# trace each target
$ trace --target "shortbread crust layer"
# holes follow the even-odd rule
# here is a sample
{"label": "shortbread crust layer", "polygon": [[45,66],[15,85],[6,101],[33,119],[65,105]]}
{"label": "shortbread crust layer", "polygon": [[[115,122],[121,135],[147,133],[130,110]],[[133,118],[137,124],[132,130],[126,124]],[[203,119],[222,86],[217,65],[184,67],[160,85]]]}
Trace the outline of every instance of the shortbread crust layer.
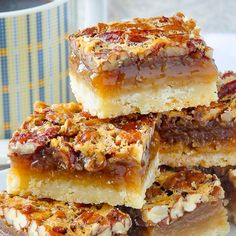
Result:
{"label": "shortbread crust layer", "polygon": [[235,138],[224,142],[223,140],[220,146],[218,144],[216,149],[215,145],[209,145],[201,147],[188,147],[184,145],[180,144],[170,144],[162,143],[160,152],[159,156],[161,165],[165,165],[173,167],[194,167],[199,166],[209,168],[213,166],[226,167],[230,165],[236,165],[236,158],[235,160],[236,152],[236,142]]}
{"label": "shortbread crust layer", "polygon": [[156,86],[151,83],[146,87],[142,85],[139,87],[132,87],[125,92],[121,90],[120,94],[117,94],[118,89],[112,88],[108,88],[104,94],[109,95],[110,92],[115,91],[116,94],[112,95],[109,97],[103,97],[98,95],[96,91],[89,85],[87,81],[80,78],[71,71],[70,73],[71,87],[77,101],[82,103],[85,111],[102,118],[111,117],[115,117],[121,115],[126,115],[137,112],[143,114],[147,114],[151,112],[161,112],[175,109],[180,110],[185,107],[190,107],[200,105],[210,105],[210,102],[217,100],[216,89],[216,85],[215,81],[207,83],[199,81],[185,86],[176,86],[166,83],[161,86]]}

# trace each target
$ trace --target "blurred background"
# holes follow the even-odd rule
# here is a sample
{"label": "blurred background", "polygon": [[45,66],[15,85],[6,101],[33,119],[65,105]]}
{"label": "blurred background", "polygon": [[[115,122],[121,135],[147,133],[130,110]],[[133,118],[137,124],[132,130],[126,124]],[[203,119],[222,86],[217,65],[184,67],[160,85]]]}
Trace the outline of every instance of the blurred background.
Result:
{"label": "blurred background", "polygon": [[118,18],[126,18],[138,16],[143,17],[149,16],[164,15],[171,15],[178,11],[183,11],[187,15],[192,17],[197,20],[200,26],[204,31],[209,32],[236,32],[236,16],[235,12],[236,8],[236,0],[163,0],[155,0],[157,1],[149,0],[110,0],[108,5],[109,11],[108,17],[110,21]]}
{"label": "blurred background", "polygon": [[[236,0],[163,0],[124,0],[79,0],[79,26],[83,27],[100,20],[113,21],[132,18],[137,16],[142,17],[146,17],[162,15],[172,15],[178,11],[182,11],[187,15],[197,20],[198,23],[204,32],[236,32]],[[105,8],[108,12],[101,13]]]}

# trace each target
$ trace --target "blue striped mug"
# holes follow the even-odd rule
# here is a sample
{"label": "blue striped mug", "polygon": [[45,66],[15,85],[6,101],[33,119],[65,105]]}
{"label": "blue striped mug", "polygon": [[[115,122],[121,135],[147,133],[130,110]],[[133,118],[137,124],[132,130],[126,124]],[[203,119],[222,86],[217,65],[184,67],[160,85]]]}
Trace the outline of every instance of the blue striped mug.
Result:
{"label": "blue striped mug", "polygon": [[[25,0],[17,0],[13,1],[4,1],[5,3],[0,6],[0,138],[10,138],[11,134],[30,113],[32,113],[33,103],[37,100],[41,100],[51,104],[71,101],[73,97],[70,91],[68,72],[68,50],[67,36],[76,30],[77,0],[35,0],[31,1]],[[18,3],[12,8],[13,2]]]}

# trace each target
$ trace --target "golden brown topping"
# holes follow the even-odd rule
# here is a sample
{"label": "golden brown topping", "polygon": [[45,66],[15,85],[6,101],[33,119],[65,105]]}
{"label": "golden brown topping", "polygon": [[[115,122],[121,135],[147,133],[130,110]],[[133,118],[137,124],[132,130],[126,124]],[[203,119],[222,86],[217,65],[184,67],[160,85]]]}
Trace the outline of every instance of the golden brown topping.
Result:
{"label": "golden brown topping", "polygon": [[129,144],[136,143],[140,140],[141,140],[141,133],[138,131],[133,131],[129,132],[121,132],[119,135],[120,140],[119,138],[116,143],[117,144],[119,145],[121,142],[121,140],[127,140],[128,145]]}
{"label": "golden brown topping", "polygon": [[201,172],[191,171],[180,171],[166,179],[164,183],[163,182],[163,187],[167,189],[178,189],[191,188],[193,185],[193,183],[197,185],[198,185],[204,182],[206,178],[205,174]]}
{"label": "golden brown topping", "polygon": [[97,155],[86,159],[84,163],[84,166],[85,170],[92,172],[100,171],[101,170],[105,168],[107,164],[107,162],[105,156],[101,154],[97,154]]}
{"label": "golden brown topping", "polygon": [[83,144],[87,142],[92,139],[96,139],[98,136],[99,135],[96,130],[91,130],[93,129],[82,132],[80,136],[76,136],[76,141],[79,143]]}
{"label": "golden brown topping", "polygon": [[79,116],[85,117],[87,119],[91,118],[94,116],[90,116],[92,115],[87,112],[83,111],[82,110],[79,114],[81,115]]}
{"label": "golden brown topping", "polygon": [[212,196],[216,197],[216,198],[221,196],[222,191],[222,187],[220,186],[214,186],[213,190],[211,194]]}
{"label": "golden brown topping", "polygon": [[31,205],[24,205],[22,208],[22,213],[29,214],[30,214],[36,211],[36,209]]}
{"label": "golden brown topping", "polygon": [[17,152],[20,154],[28,154],[36,152],[40,150],[45,146],[46,146],[48,142],[52,139],[57,136],[60,129],[60,127],[52,125],[49,123],[44,123],[41,127],[40,125],[38,130],[30,130],[27,126],[27,128],[22,130],[22,131],[18,130],[15,132],[9,144],[9,149],[13,152]]}
{"label": "golden brown topping", "polygon": [[[73,171],[75,170],[79,171],[84,170],[91,172],[99,171],[105,168],[108,164],[110,158],[114,161],[121,158],[130,162],[132,161],[141,163],[143,153],[140,153],[140,147],[144,151],[148,147],[150,139],[153,133],[156,119],[155,115],[150,114],[146,115],[133,114],[125,117],[120,117],[113,119],[99,119],[83,111],[80,104],[75,103],[61,104],[55,104],[50,107],[42,103],[38,103],[33,115],[24,122],[23,126],[15,132],[9,144],[10,156],[18,158],[23,158],[28,157],[28,161],[32,162],[32,166],[36,168],[67,170]],[[48,158],[43,158],[45,156]]]}
{"label": "golden brown topping", "polygon": [[224,73],[223,74],[221,77],[223,80],[229,78],[227,77],[235,76],[235,73],[232,71],[228,71]]}
{"label": "golden brown topping", "polygon": [[147,199],[150,199],[156,196],[161,194],[162,190],[159,188],[149,188],[148,190],[147,188],[146,195]]}
{"label": "golden brown topping", "polygon": [[60,219],[66,218],[66,217],[65,213],[61,210],[58,210],[58,212],[57,210],[55,214],[57,218],[62,218]]}
{"label": "golden brown topping", "polygon": [[[198,34],[198,30],[194,28],[197,26],[193,20],[184,20],[185,16],[182,14],[176,14],[178,15],[169,18],[162,16],[163,17],[146,18],[148,19],[142,18],[136,18],[129,22],[124,22],[107,24],[103,24],[99,23],[97,26],[85,29],[74,35],[77,37],[84,36],[101,38],[108,42],[125,43],[126,39],[128,42],[130,37],[134,38],[133,42],[143,42],[142,38],[146,36],[150,37],[150,35],[157,37],[170,37],[174,38],[181,34],[187,36],[193,29],[197,36]],[[138,39],[141,37],[141,40]]]}
{"label": "golden brown topping", "polygon": [[92,224],[97,223],[101,220],[102,216],[92,211],[93,212],[89,211],[85,211],[80,215],[80,219],[86,224]]}
{"label": "golden brown topping", "polygon": [[[100,23],[98,25],[82,30],[77,33],[70,36],[69,38],[71,42],[72,54],[78,56],[84,65],[89,69],[95,71],[103,70],[108,71],[116,69],[123,65],[135,62],[139,62],[144,60],[151,56],[155,56],[159,55],[163,56],[178,56],[185,50],[185,55],[189,55],[193,58],[206,57],[209,49],[202,40],[199,35],[199,30],[196,26],[195,22],[191,19],[187,19],[182,13],[177,13],[175,16],[169,17],[137,18],[126,22],[117,22],[108,24]],[[169,55],[167,52],[169,48],[174,48],[178,50],[173,50],[174,55]]]}

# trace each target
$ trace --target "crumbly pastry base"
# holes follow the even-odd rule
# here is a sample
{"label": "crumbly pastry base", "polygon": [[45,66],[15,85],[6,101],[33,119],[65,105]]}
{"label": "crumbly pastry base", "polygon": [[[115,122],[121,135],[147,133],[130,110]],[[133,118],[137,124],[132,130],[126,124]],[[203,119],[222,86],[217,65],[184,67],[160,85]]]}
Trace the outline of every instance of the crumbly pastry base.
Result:
{"label": "crumbly pastry base", "polygon": [[124,188],[122,191],[116,190],[112,184],[110,188],[107,187],[105,188],[98,186],[92,184],[94,183],[90,183],[87,185],[83,185],[79,183],[76,179],[61,179],[57,176],[56,178],[51,178],[40,176],[28,171],[26,175],[17,169],[11,169],[9,172],[7,182],[7,190],[9,194],[20,195],[25,196],[23,195],[31,194],[37,197],[42,198],[49,198],[61,201],[74,202],[84,203],[89,204],[91,203],[96,204],[103,203],[107,203],[111,205],[123,205],[135,208],[141,208],[145,202],[145,195],[146,189],[150,187],[155,180],[155,176],[156,170],[159,164],[159,158],[157,154],[156,157],[151,160],[146,172],[146,175],[142,187],[136,191],[127,189]]}
{"label": "crumbly pastry base", "polygon": [[187,86],[171,87],[167,85],[164,86],[160,89],[156,90],[152,87],[151,89],[146,89],[142,91],[134,92],[120,96],[117,96],[109,99],[100,97],[81,79],[78,79],[74,74],[70,73],[71,87],[77,101],[82,103],[84,110],[89,112],[91,114],[100,118],[114,117],[122,115],[126,115],[137,112],[143,114],[147,114],[151,112],[162,112],[172,110],[174,109],[179,110],[186,107],[193,107],[199,105],[209,105],[211,101],[217,101],[217,96],[216,92],[217,90],[215,80],[209,83],[197,83],[193,84],[191,83]]}
{"label": "crumbly pastry base", "polygon": [[174,168],[175,167],[183,167],[181,166],[190,167],[199,166],[208,168],[212,166],[217,166],[224,167],[230,165],[236,165],[236,160],[235,155],[236,157],[236,150],[235,152],[227,153],[222,152],[216,153],[197,154],[189,155],[185,153],[179,154],[181,153],[160,153],[160,164],[162,165],[166,165]]}
{"label": "crumbly pastry base", "polygon": [[169,225],[165,228],[154,227],[144,228],[139,228],[130,235],[141,236],[167,236],[165,235],[172,236],[200,236],[198,235],[205,236],[223,236],[228,234],[229,230],[229,224],[227,221],[227,212],[220,201],[216,203],[209,203],[200,205],[196,210],[190,213],[186,213],[185,215],[175,222],[173,224]]}
{"label": "crumbly pastry base", "polygon": [[162,143],[161,145],[162,149],[159,154],[160,158],[160,165],[165,165],[173,167],[172,168],[185,166],[186,167],[194,167],[199,166],[207,168],[214,166],[225,167],[231,165],[233,166],[236,165],[236,149],[235,147],[230,145],[223,147],[222,146],[219,150],[208,148],[204,151],[203,149],[201,150],[185,148],[180,148],[177,150],[174,149],[172,145],[167,145]]}

